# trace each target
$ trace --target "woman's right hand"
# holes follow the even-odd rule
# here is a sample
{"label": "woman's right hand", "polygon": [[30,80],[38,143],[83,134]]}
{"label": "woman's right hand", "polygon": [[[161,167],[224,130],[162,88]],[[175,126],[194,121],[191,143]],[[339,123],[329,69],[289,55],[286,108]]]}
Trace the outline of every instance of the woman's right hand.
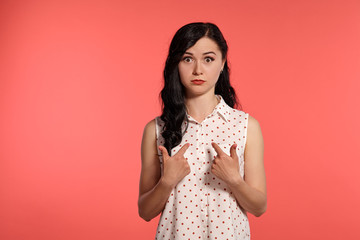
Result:
{"label": "woman's right hand", "polygon": [[174,155],[170,157],[166,148],[162,146],[159,146],[159,150],[162,152],[163,160],[163,168],[162,181],[173,188],[177,185],[179,181],[181,181],[184,177],[190,173],[190,167],[187,161],[184,156],[184,154],[188,148],[189,147],[189,143],[187,143]]}

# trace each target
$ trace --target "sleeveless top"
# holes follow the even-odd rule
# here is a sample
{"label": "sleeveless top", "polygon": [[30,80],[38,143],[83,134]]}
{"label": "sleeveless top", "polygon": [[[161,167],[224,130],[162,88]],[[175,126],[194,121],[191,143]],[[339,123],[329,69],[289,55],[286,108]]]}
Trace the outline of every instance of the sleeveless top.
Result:
{"label": "sleeveless top", "polygon": [[[188,127],[184,135],[180,144],[174,147],[171,151],[171,156],[175,155],[184,144],[191,143],[184,155],[190,166],[191,172],[180,181],[171,192],[160,218],[158,225],[155,239],[192,239],[208,239],[213,240],[217,239],[222,240],[229,239],[250,239],[250,229],[246,211],[240,207],[227,184],[212,174],[211,169],[212,161],[217,154],[210,143],[215,141],[226,154],[230,155],[230,147],[237,142],[237,153],[239,158],[240,172],[241,176],[244,177],[244,152],[247,134],[248,114],[240,110],[234,109],[227,105],[220,95],[215,95],[220,101],[211,114],[209,115],[200,123],[187,114],[189,120]],[[156,122],[156,128],[157,146],[164,145],[165,142],[161,134],[164,126],[164,123],[159,116],[155,118]],[[161,152],[158,148],[159,159],[162,167],[162,159]],[[185,129],[187,124],[185,120],[182,125],[182,133]]]}

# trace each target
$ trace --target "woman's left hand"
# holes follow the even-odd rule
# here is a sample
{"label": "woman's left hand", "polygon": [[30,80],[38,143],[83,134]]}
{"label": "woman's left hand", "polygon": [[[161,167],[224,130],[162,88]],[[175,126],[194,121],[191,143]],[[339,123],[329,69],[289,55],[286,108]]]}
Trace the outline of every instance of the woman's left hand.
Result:
{"label": "woman's left hand", "polygon": [[230,156],[228,155],[224,152],[222,150],[216,143],[212,143],[213,148],[214,148],[217,153],[217,155],[214,159],[212,164],[211,171],[214,175],[222,180],[230,186],[234,185],[240,181],[243,181],[242,177],[241,177],[239,169],[240,169],[239,164],[238,156],[236,152],[237,143],[236,145],[236,143],[231,146],[230,152]]}

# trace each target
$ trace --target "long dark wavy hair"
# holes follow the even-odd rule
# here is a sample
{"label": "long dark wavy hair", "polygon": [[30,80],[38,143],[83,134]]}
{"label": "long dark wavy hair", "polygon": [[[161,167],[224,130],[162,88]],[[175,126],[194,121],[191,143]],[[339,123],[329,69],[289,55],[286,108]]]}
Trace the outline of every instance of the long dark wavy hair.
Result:
{"label": "long dark wavy hair", "polygon": [[[165,141],[164,146],[171,157],[171,149],[181,143],[182,138],[188,126],[189,121],[186,114],[186,108],[184,99],[185,93],[185,89],[180,80],[178,69],[178,65],[186,50],[195,45],[198,40],[203,37],[208,37],[216,42],[221,51],[223,60],[227,58],[228,47],[226,41],[218,27],[212,23],[194,22],[181,27],[175,34],[171,42],[163,73],[164,79],[164,86],[160,93],[162,101],[162,114],[160,117],[164,124],[164,128],[162,135]],[[234,88],[230,85],[229,74],[229,69],[227,60],[215,86],[215,94],[221,95],[224,100],[230,107],[234,108],[235,106],[241,110],[242,108],[238,101]],[[184,132],[181,131],[182,124],[185,120],[187,123]]]}

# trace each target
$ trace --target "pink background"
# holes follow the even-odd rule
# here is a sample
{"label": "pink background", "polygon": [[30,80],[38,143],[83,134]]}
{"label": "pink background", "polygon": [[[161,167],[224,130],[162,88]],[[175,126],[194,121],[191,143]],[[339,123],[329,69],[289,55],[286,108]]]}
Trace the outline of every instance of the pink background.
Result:
{"label": "pink background", "polygon": [[359,180],[360,156],[359,152],[360,28],[360,2],[348,0],[315,0],[289,1],[285,0],[199,1],[190,0],[174,1],[75,1],[4,1],[0,2],[0,239],[4,240],[153,239],[158,218],[148,223],[137,216],[138,187],[140,168],[140,144],[145,124],[160,113],[159,93],[162,87],[162,70],[170,41],[176,30],[184,24],[195,21],[209,21],[217,24],[228,41],[232,83],[245,110],[261,123],[265,143],[265,161],[268,191],[268,211],[259,218],[249,216],[253,239],[360,239],[358,224],[360,193]]}

